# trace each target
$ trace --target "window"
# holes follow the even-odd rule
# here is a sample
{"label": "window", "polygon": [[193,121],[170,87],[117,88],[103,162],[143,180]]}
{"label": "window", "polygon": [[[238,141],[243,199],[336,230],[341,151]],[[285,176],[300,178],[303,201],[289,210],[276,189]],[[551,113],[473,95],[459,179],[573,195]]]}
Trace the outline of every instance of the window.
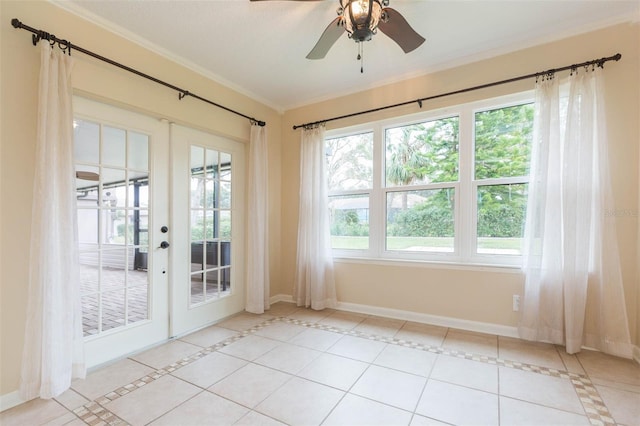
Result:
{"label": "window", "polygon": [[477,197],[477,237],[476,248],[478,253],[491,254],[520,254],[526,210],[531,141],[533,126],[533,104],[527,104],[478,112],[475,113],[474,152],[474,166]]}
{"label": "window", "polygon": [[508,264],[517,262],[521,251],[526,206],[533,121],[533,106],[530,93],[455,107],[355,128],[330,131],[326,142],[326,155],[328,171],[332,241],[334,252],[337,256],[430,260],[451,262]]}
{"label": "window", "polygon": [[332,247],[338,249],[369,250],[369,219],[371,192],[373,188],[373,133],[369,132],[330,139],[326,140],[327,174],[329,179],[328,186],[330,193],[329,207],[331,218]]}
{"label": "window", "polygon": [[459,118],[454,116],[398,127],[386,128],[384,137],[385,152],[386,250],[441,252],[454,252],[454,233],[455,199],[459,166],[458,142],[459,132]]}

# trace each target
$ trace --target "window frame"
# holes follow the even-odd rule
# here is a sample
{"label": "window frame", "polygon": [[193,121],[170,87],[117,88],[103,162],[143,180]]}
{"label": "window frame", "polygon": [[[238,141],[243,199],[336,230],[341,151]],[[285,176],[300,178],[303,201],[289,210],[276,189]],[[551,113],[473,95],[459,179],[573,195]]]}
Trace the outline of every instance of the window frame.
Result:
{"label": "window frame", "polygon": [[[371,188],[367,189],[339,190],[328,190],[327,194],[329,201],[332,197],[349,196],[357,196],[368,195],[369,199],[369,249],[332,249],[334,257],[355,258],[369,258],[374,257],[372,250],[372,223],[377,220],[378,213],[377,209],[371,208],[374,204],[374,191],[377,185],[380,171],[377,167],[375,131],[377,125],[369,123],[363,125],[353,126],[336,133],[337,129],[325,131],[325,151],[326,149],[326,140],[359,135],[361,134],[372,133],[373,137],[372,147],[373,151],[372,156],[373,168],[372,184]],[[335,132],[335,136],[329,136]]]}
{"label": "window frame", "polygon": [[[534,103],[534,94],[531,90],[503,96],[490,98],[421,112],[348,127],[326,130],[325,140],[373,132],[373,188],[364,190],[328,191],[328,197],[369,194],[369,249],[332,249],[333,257],[339,259],[370,259],[384,261],[413,261],[449,264],[487,266],[505,266],[512,267],[521,265],[522,256],[514,254],[490,254],[477,252],[477,223],[478,207],[477,196],[479,187],[490,185],[515,184],[529,184],[529,176],[482,179],[475,180],[475,114],[480,112]],[[385,166],[386,156],[385,135],[387,129],[421,123],[455,116],[459,117],[458,150],[458,180],[454,182],[442,182],[427,184],[400,186],[386,186],[386,173]],[[394,250],[387,250],[386,243],[387,194],[390,192],[440,189],[451,188],[455,189],[454,204],[454,252],[425,252]]]}

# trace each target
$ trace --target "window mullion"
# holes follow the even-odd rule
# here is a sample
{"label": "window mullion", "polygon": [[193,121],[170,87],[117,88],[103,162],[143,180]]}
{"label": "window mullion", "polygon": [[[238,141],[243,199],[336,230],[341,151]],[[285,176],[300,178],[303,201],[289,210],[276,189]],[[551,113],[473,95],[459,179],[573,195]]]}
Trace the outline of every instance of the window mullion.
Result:
{"label": "window mullion", "polygon": [[473,114],[469,107],[464,107],[460,113],[459,142],[459,159],[460,196],[456,211],[456,216],[458,219],[456,230],[456,248],[462,261],[468,261],[473,253],[473,247],[475,238],[475,222],[476,212],[475,193],[473,183],[473,151],[474,147],[473,140]]}
{"label": "window mullion", "polygon": [[371,193],[371,189],[358,189],[356,190],[349,190],[331,191],[327,192],[329,197],[343,196],[347,196],[368,195]]}
{"label": "window mullion", "polygon": [[385,201],[386,197],[383,189],[385,180],[384,171],[384,133],[381,125],[376,125],[373,130],[374,133],[373,138],[374,142],[373,149],[373,188],[371,192],[370,203],[370,252],[373,257],[381,257],[384,250],[385,230],[385,214],[386,210]]}
{"label": "window mullion", "polygon": [[529,183],[529,176],[519,176],[517,177],[504,177],[500,178],[484,179],[476,181],[477,186],[507,185]]}

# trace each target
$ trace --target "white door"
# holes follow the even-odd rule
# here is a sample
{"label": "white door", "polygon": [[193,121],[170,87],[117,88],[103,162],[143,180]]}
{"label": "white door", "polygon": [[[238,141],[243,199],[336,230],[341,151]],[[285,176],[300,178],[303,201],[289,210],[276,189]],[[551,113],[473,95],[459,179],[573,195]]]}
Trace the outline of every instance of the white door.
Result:
{"label": "white door", "polygon": [[95,366],[167,339],[169,335],[168,302],[168,251],[159,247],[171,232],[163,233],[163,227],[168,225],[168,178],[169,125],[153,118],[76,96],[74,100],[74,123],[78,217],[78,231],[81,267],[81,291],[87,367]]}
{"label": "white door", "polygon": [[171,263],[171,336],[176,336],[205,326],[244,309],[244,273],[243,269],[244,235],[244,197],[245,159],[244,144],[224,138],[177,125],[171,125],[172,203],[171,245],[170,249]]}

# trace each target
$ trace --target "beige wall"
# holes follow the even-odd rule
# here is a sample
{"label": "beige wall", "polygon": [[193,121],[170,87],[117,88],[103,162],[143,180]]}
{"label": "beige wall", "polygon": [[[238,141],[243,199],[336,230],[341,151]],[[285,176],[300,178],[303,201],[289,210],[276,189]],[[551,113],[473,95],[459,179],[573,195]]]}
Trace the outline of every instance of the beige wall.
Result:
{"label": "beige wall", "polygon": [[[619,217],[617,221],[630,326],[636,343],[640,342],[639,235],[637,211],[640,206],[638,165],[640,161],[639,137],[640,131],[639,43],[640,33],[638,26],[623,25],[574,38],[429,75],[354,95],[291,110],[280,116],[276,111],[78,18],[46,2],[6,1],[0,2],[0,260],[0,397],[17,389],[24,329],[30,229],[37,90],[39,63],[38,50],[32,47],[29,33],[11,28],[10,19],[15,17],[36,28],[42,28],[97,52],[237,110],[267,121],[269,131],[271,268],[272,294],[292,294],[298,212],[299,150],[300,131],[291,131],[292,125],[448,91],[620,52],[623,56],[622,62],[607,64],[606,81],[610,138],[613,142],[612,156],[615,210],[637,213]],[[518,272],[420,265],[371,264],[340,262],[336,265],[339,301],[511,326],[516,325],[517,317],[511,310],[511,295],[521,292],[522,278]],[[143,112],[242,141],[248,141],[249,128],[246,121],[192,99],[177,101],[177,93],[76,53],[74,85],[78,92]],[[531,89],[531,81],[444,99],[424,106],[432,108]],[[412,106],[332,123],[330,129],[418,111]]]}
{"label": "beige wall", "polygon": [[[0,397],[17,389],[24,332],[27,282],[30,267],[28,263],[36,126],[36,108],[40,50],[32,46],[30,33],[12,28],[9,21],[14,17],[35,28],[40,28],[84,47],[231,108],[267,122],[269,146],[270,176],[270,235],[279,235],[280,205],[280,114],[272,109],[235,92],[62,10],[48,2],[20,1],[16,2],[1,0],[0,5],[1,72],[0,195],[2,206],[0,233],[1,344]],[[249,124],[247,120],[191,98],[180,101],[176,92],[80,54],[76,53],[73,83],[75,91],[128,108],[245,142],[249,140]],[[279,239],[272,238],[272,281],[279,282]]]}
{"label": "beige wall", "polygon": [[[614,203],[608,210],[628,213],[617,217],[617,230],[622,261],[624,285],[632,337],[636,343],[640,342],[640,289],[638,265],[638,179],[640,94],[639,81],[640,25],[625,24],[532,48],[367,91],[287,111],[283,117],[282,170],[282,211],[283,282],[278,291],[291,295],[295,270],[298,192],[299,188],[299,153],[300,131],[293,131],[291,126],[437,94],[530,73],[621,53],[621,62],[606,64],[605,79],[608,131],[612,147],[611,156]],[[479,270],[462,267],[449,268],[441,266],[384,264],[339,261],[336,266],[337,286],[339,301],[503,325],[516,326],[518,317],[512,310],[512,295],[522,293],[523,278],[518,271]],[[534,81],[525,81],[446,98],[424,104],[424,110],[532,89]],[[419,106],[415,105],[328,123],[329,130],[416,112]]]}

